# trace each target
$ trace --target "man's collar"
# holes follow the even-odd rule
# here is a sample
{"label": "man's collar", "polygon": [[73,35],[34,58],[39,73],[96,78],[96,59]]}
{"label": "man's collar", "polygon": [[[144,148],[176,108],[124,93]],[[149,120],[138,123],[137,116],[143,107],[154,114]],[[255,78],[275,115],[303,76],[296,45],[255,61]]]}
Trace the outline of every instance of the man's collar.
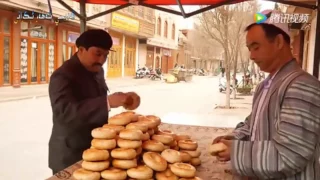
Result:
{"label": "man's collar", "polygon": [[80,67],[78,68],[85,72],[89,74],[94,75],[98,74],[99,73],[94,73],[89,71],[84,67],[79,58],[77,55],[77,53],[76,53],[69,59],[74,62],[77,67]]}

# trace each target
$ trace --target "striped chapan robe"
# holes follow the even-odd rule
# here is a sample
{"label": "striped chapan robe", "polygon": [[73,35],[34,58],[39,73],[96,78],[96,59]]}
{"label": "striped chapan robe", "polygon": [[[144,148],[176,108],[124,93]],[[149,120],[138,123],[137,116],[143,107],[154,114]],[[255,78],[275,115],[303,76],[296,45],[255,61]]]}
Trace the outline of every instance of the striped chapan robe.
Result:
{"label": "striped chapan robe", "polygon": [[232,168],[235,174],[246,177],[250,179],[273,179],[296,180],[320,180],[319,150],[320,118],[320,83],[316,78],[305,72],[298,65],[295,60],[292,60],[281,69],[275,76],[270,86],[262,106],[257,122],[254,140],[251,142],[254,122],[258,104],[257,99],[261,96],[263,89],[263,82],[258,86],[255,94],[253,100],[252,112],[246,119],[243,126],[234,130],[233,134],[236,140],[233,141],[230,155]]}

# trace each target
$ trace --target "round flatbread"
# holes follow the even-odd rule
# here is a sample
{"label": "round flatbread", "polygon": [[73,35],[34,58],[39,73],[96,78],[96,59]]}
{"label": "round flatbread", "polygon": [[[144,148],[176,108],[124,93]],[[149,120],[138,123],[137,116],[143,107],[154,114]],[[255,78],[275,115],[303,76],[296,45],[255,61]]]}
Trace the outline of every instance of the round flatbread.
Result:
{"label": "round flatbread", "polygon": [[124,108],[127,110],[134,110],[138,108],[140,104],[140,96],[138,95],[134,92],[128,92],[127,94],[126,92],[127,98],[125,105],[124,103]]}

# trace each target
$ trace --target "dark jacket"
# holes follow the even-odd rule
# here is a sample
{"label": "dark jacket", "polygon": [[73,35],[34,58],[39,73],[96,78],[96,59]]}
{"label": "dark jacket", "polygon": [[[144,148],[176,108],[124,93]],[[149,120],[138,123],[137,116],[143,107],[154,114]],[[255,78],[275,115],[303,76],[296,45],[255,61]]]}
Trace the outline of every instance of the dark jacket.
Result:
{"label": "dark jacket", "polygon": [[86,70],[82,65],[75,54],[71,59],[67,61],[53,73],[50,79],[49,90],[49,94],[52,108],[53,118],[53,125],[51,137],[49,143],[49,166],[52,170],[59,171],[64,169],[82,159],[82,154],[85,149],[90,148],[92,138],[91,133],[92,129],[99,127],[107,123],[108,115],[106,99],[108,88],[105,82],[103,70],[99,73],[94,74]]}

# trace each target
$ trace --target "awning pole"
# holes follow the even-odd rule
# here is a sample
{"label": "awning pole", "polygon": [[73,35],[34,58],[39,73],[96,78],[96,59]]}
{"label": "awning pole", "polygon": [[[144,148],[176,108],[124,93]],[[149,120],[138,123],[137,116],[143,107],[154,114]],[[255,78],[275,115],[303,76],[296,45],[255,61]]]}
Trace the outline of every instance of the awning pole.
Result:
{"label": "awning pole", "polygon": [[80,0],[80,14],[83,18],[81,19],[80,17],[80,33],[82,33],[86,31],[86,23],[87,19],[86,12],[86,4],[85,0]]}
{"label": "awning pole", "polygon": [[319,74],[320,56],[320,50],[319,52],[320,46],[320,0],[317,0],[316,18],[316,22],[315,35],[316,36],[315,38],[314,55],[313,76],[316,76],[314,77],[319,78]]}

